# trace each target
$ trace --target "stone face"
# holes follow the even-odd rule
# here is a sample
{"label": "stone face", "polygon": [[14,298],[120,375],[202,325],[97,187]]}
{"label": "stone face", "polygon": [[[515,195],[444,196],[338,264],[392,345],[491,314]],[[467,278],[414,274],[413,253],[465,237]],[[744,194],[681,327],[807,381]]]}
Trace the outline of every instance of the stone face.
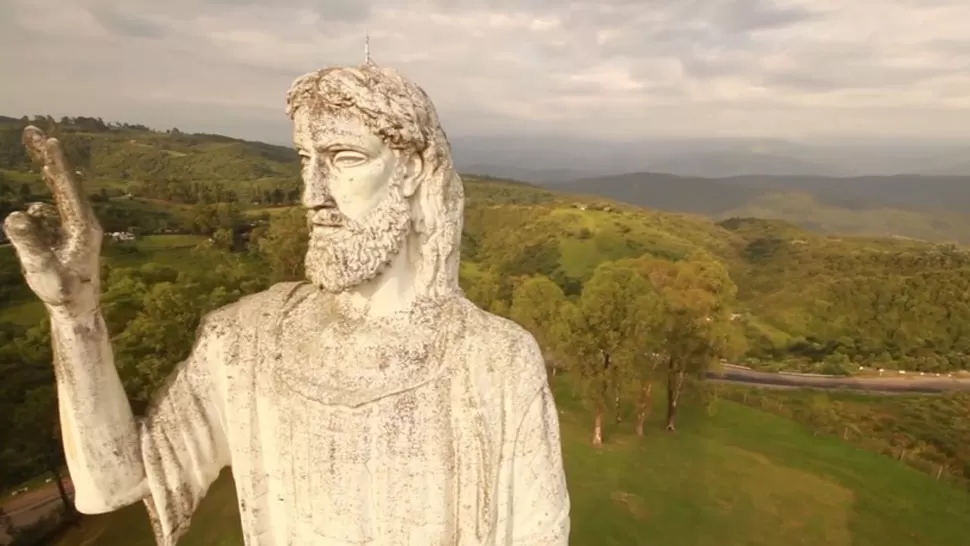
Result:
{"label": "stone face", "polygon": [[[200,326],[195,348],[157,394],[144,419],[133,418],[115,369],[95,290],[36,290],[50,308],[65,449],[81,512],[106,512],[143,499],[160,545],[176,545],[210,484],[227,465],[233,467],[246,546],[319,545],[566,546],[569,533],[569,500],[562,465],[558,419],[538,344],[522,327],[471,305],[457,284],[464,193],[433,105],[421,89],[395,71],[369,64],[329,69],[297,78],[287,97],[287,110],[294,122],[294,141],[303,159],[304,197],[312,237],[306,259],[307,282],[279,284],[208,315]],[[25,236],[15,243],[22,261],[36,265],[26,273],[41,288],[87,268],[97,248],[78,246],[79,266],[41,259],[48,246]],[[89,216],[78,215],[77,232],[96,229]],[[86,207],[66,191],[57,201]],[[40,230],[25,216],[20,234]]]}

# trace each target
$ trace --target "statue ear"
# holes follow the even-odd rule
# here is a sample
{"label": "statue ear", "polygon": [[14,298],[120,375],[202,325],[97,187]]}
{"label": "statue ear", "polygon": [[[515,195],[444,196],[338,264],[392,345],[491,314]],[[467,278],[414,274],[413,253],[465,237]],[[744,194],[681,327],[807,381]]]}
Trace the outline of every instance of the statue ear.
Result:
{"label": "statue ear", "polygon": [[407,171],[401,187],[403,193],[406,198],[410,198],[416,192],[421,181],[424,177],[424,170],[425,164],[422,156],[418,153],[411,153],[406,160]]}

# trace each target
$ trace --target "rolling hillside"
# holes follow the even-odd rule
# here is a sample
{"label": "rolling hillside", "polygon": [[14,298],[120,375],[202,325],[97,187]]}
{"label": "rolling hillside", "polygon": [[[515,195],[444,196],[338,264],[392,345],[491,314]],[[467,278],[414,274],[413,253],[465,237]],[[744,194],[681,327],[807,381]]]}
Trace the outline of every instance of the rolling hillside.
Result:
{"label": "rolling hillside", "polygon": [[159,197],[179,185],[205,184],[222,187],[239,195],[254,195],[264,188],[295,187],[299,184],[299,158],[293,149],[257,142],[245,141],[220,135],[186,134],[174,129],[156,132],[138,124],[107,123],[97,118],[64,118],[56,123],[53,119],[0,117],[0,181],[18,185],[26,181],[35,192],[44,193],[44,186],[37,175],[31,173],[31,161],[21,143],[22,129],[30,122],[63,141],[67,157],[80,174],[90,192],[100,192],[103,188],[110,196],[121,193],[150,194]]}
{"label": "rolling hillside", "polygon": [[[551,183],[547,186],[561,192],[595,195],[655,209],[703,214],[715,219],[750,216],[786,220],[811,230],[827,233],[907,237],[940,242],[970,243],[970,177],[937,177],[910,175],[878,177],[832,178],[813,176],[768,175],[706,178],[645,172]],[[83,177],[88,190],[107,199],[128,194],[143,198],[186,204],[198,201],[239,200],[246,203],[280,204],[297,200],[299,187],[298,158],[293,149],[217,135],[186,134],[174,129],[158,132],[136,124],[108,123],[96,118],[75,117],[57,121],[39,118],[28,120],[63,138],[67,153]],[[36,195],[47,193],[19,142],[26,118],[0,117],[0,213],[5,197],[21,191],[24,183]],[[797,152],[775,144],[765,151],[754,145],[742,150],[746,155],[765,158],[764,172],[798,172],[774,160],[781,152]],[[729,164],[736,149],[722,152]],[[720,171],[728,174],[735,170],[726,163]]]}
{"label": "rolling hillside", "polygon": [[[599,263],[647,254],[673,261],[704,254],[725,264],[739,289],[739,312],[748,336],[750,358],[785,362],[792,367],[821,365],[828,359],[839,359],[838,370],[849,370],[848,361],[931,371],[970,368],[970,325],[970,308],[961,303],[970,289],[970,253],[945,244],[920,242],[914,239],[967,242],[970,222],[957,212],[929,212],[873,203],[905,200],[906,194],[933,204],[937,191],[910,191],[905,179],[852,179],[864,188],[883,185],[894,190],[863,204],[850,199],[838,204],[832,194],[866,197],[860,190],[842,191],[835,180],[804,177],[709,179],[646,174],[584,181],[554,188],[466,176],[467,209],[463,242],[463,272],[468,290],[487,302],[506,299],[521,277],[538,274],[549,276],[569,294],[575,294]],[[56,127],[81,172],[107,230],[134,225],[146,233],[166,229],[209,237],[219,228],[234,229],[259,217],[268,220],[299,199],[296,153],[286,148],[214,135],[187,135],[175,130],[159,132],[131,124],[108,124],[92,118],[70,118]],[[0,121],[0,189],[0,213],[22,206],[24,199],[45,199],[45,191],[26,160],[19,139],[24,120],[8,118]],[[960,179],[927,179],[950,194],[951,208],[959,208]],[[906,313],[883,312],[894,294],[906,294]],[[9,264],[11,293],[18,294],[17,266]],[[829,230],[856,237],[822,235]]]}

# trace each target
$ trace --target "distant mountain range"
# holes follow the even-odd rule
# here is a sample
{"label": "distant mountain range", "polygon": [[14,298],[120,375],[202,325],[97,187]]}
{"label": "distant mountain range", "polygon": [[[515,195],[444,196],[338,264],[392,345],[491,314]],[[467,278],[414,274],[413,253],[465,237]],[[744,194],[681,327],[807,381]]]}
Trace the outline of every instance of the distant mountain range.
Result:
{"label": "distant mountain range", "polygon": [[560,190],[579,193],[590,193],[649,207],[707,214],[716,213],[740,206],[765,193],[796,192],[808,194],[827,205],[853,209],[869,209],[883,207],[899,207],[913,210],[970,213],[970,176],[933,176],[913,175],[841,177],[763,175],[716,178],[693,177],[644,172],[575,180],[548,185]]}
{"label": "distant mountain range", "polygon": [[732,217],[760,217],[786,220],[816,231],[857,235],[892,236],[951,242],[970,243],[970,176],[933,176],[910,175],[854,177],[784,176],[743,176],[720,178],[687,177],[668,174],[643,172],[611,176],[588,178],[546,185],[560,191],[601,196],[637,205],[664,210],[702,214],[717,219]]}
{"label": "distant mountain range", "polygon": [[929,176],[970,176],[970,144],[950,141],[944,142],[856,141],[803,143],[776,139],[731,139],[657,140],[634,142],[588,142],[548,138],[523,141],[511,137],[506,141],[459,138],[454,143],[456,162],[463,171],[516,179],[536,183],[555,183],[578,179],[635,172],[667,173],[680,176],[715,178],[758,175],[835,177],[884,176],[902,174],[917,174]]}
{"label": "distant mountain range", "polygon": [[780,139],[726,139],[656,140],[637,142],[586,142],[565,137],[522,142],[511,139],[455,140],[456,160],[462,172],[516,179],[563,191],[601,196],[656,209],[702,214],[717,219],[732,217],[758,217],[787,220],[809,229],[830,233],[903,237],[970,244],[970,144],[951,141],[874,139],[802,142]]}

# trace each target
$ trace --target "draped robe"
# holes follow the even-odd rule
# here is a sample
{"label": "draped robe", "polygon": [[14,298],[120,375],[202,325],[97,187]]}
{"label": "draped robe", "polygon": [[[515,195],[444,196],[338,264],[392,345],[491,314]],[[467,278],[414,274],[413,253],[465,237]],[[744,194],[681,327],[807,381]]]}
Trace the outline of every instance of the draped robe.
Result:
{"label": "draped robe", "polygon": [[435,308],[413,318],[414,337],[398,328],[363,339],[337,320],[328,325],[326,305],[319,305],[320,292],[307,283],[283,283],[213,313],[204,320],[192,353],[158,394],[138,429],[150,495],[144,499],[159,546],[174,546],[187,529],[197,505],[224,466],[233,467],[245,546],[407,546],[566,546],[569,532],[569,501],[562,464],[558,419],[540,352],[532,336],[513,323],[480,310],[459,294],[435,303]]}

